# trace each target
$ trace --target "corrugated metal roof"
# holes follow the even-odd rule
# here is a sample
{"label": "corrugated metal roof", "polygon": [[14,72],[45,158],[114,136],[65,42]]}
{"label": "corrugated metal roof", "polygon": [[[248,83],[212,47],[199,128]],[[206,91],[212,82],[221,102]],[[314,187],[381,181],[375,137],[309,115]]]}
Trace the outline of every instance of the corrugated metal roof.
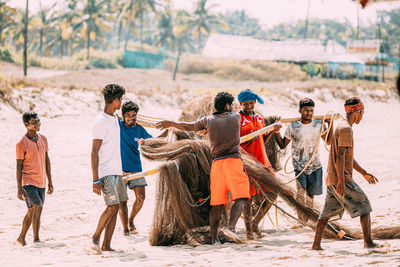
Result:
{"label": "corrugated metal roof", "polygon": [[309,39],[291,39],[283,41],[266,41],[244,36],[238,36],[218,34],[211,34],[203,50],[202,55],[206,57],[217,58],[232,58],[237,59],[260,60],[282,61],[301,62],[327,62],[336,56],[346,54],[346,49],[337,42],[333,40],[325,41]]}

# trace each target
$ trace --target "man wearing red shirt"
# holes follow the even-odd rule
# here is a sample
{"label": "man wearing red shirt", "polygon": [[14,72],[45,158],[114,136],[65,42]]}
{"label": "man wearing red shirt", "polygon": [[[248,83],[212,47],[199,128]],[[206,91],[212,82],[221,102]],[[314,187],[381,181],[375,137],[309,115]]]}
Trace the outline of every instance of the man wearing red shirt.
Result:
{"label": "man wearing red shirt", "polygon": [[[257,101],[262,104],[265,102],[260,97],[250,90],[244,90],[239,93],[238,98],[241,108],[242,108],[239,113],[241,117],[241,128],[240,135],[241,137],[261,129],[265,127],[264,118],[259,114],[254,112],[254,108]],[[281,126],[276,125],[275,129],[261,138],[258,137],[240,145],[247,152],[255,157],[258,161],[262,163],[271,174],[275,174],[266,153],[265,144],[274,133],[279,131]],[[249,200],[246,205],[244,211],[244,218],[247,236],[248,239],[253,239],[253,232],[257,234],[260,238],[261,232],[258,227],[258,224],[268,211],[272,205],[269,201],[264,201],[262,208],[260,208],[257,214],[254,214],[254,219],[251,209],[252,200]],[[268,199],[274,202],[277,197],[278,196],[267,187],[262,187],[262,190],[268,195]],[[251,183],[250,190],[250,194],[252,197],[261,193],[260,191],[255,183]]]}

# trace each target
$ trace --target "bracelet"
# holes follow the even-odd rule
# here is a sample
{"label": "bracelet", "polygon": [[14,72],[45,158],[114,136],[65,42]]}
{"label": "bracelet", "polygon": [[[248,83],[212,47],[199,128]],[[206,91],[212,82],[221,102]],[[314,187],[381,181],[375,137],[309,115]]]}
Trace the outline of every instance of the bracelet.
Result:
{"label": "bracelet", "polygon": [[97,184],[101,182],[99,178],[98,180],[94,181],[93,180],[93,184]]}

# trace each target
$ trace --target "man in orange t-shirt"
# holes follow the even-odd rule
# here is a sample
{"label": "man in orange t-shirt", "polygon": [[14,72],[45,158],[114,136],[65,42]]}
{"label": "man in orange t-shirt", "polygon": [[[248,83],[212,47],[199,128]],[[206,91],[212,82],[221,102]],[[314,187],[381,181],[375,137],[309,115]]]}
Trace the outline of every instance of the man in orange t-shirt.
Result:
{"label": "man in orange t-shirt", "polygon": [[[265,127],[264,120],[260,114],[254,112],[256,101],[262,104],[265,102],[259,96],[250,90],[244,90],[239,93],[238,98],[240,105],[242,109],[239,113],[241,117],[241,130],[240,135],[241,137],[261,129]],[[241,144],[241,146],[245,151],[254,156],[257,160],[263,164],[270,173],[274,174],[274,171],[267,156],[265,148],[265,144],[274,133],[280,131],[278,130],[282,127],[277,125],[275,129],[261,138],[258,137],[245,143]],[[262,207],[257,214],[252,215],[251,205],[252,201],[249,199],[244,210],[244,218],[246,229],[248,239],[253,239],[253,231],[260,237],[261,233],[258,227],[258,224],[268,211],[272,205],[269,201],[265,201]],[[261,186],[262,191],[268,194],[268,198],[273,202],[278,196],[267,187]],[[256,184],[251,182],[250,190],[250,194],[252,197],[261,193]]]}
{"label": "man in orange t-shirt", "polygon": [[41,242],[39,238],[40,219],[45,197],[45,193],[46,175],[48,180],[48,194],[52,194],[54,189],[52,183],[50,160],[48,154],[48,144],[45,136],[37,133],[40,129],[40,120],[36,112],[29,111],[24,113],[22,117],[24,125],[27,129],[27,133],[22,138],[16,145],[17,173],[17,181],[18,191],[17,195],[20,200],[25,200],[28,210],[23,220],[21,232],[17,240],[22,246],[26,246],[25,236],[31,224],[33,228],[33,236],[34,242]]}

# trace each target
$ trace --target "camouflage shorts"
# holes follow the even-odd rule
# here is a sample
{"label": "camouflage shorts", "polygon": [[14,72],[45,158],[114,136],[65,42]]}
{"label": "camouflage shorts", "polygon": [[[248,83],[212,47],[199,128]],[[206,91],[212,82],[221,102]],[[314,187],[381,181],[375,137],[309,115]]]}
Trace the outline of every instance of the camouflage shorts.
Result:
{"label": "camouflage shorts", "polygon": [[334,220],[341,219],[345,210],[349,215],[353,218],[364,215],[372,211],[371,205],[366,195],[360,187],[353,181],[345,182],[345,194],[344,198],[339,196],[336,191],[336,186],[328,186],[327,191],[324,208],[320,215],[319,219],[328,218]]}

